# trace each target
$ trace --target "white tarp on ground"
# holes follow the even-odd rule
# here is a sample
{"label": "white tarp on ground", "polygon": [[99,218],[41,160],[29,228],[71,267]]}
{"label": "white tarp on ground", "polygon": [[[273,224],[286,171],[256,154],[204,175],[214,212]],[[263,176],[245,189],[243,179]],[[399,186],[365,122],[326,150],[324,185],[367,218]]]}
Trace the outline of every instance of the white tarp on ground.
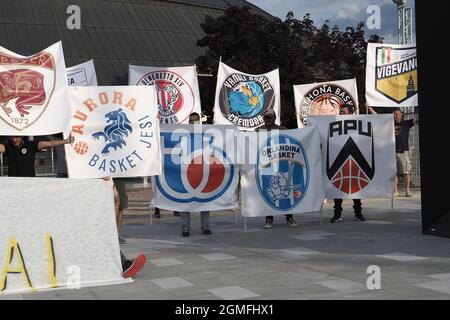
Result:
{"label": "white tarp on ground", "polygon": [[114,201],[111,181],[107,182],[97,179],[84,180],[80,179],[30,178],[10,178],[0,178],[0,190],[2,190],[2,206],[0,206],[0,294],[37,290],[55,287],[85,287],[125,282],[123,278],[114,208]]}

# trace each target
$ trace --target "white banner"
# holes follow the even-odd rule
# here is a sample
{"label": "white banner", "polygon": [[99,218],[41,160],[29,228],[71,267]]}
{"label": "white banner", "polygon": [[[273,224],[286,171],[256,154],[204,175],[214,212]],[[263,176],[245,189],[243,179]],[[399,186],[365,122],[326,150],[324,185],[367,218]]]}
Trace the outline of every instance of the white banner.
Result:
{"label": "white banner", "polygon": [[418,86],[416,45],[399,45],[379,44],[369,43],[367,51],[366,86],[366,100],[369,106],[378,107],[407,107],[418,106]]}
{"label": "white banner", "polygon": [[[41,178],[13,178],[0,178],[0,188],[2,192],[2,206],[0,206],[0,217],[2,226],[0,230],[0,295],[5,294],[59,287],[74,288],[129,282],[123,279],[114,207],[114,201],[111,181],[94,180]],[[22,195],[26,201],[18,201],[18,195]]]}
{"label": "white banner", "polygon": [[347,80],[336,81],[299,85],[294,85],[294,91],[296,111],[298,126],[300,128],[307,124],[307,119],[309,115],[339,115],[340,107],[345,104],[351,105],[354,109],[355,114],[359,114],[359,108],[356,79],[349,79]]}
{"label": "white banner", "polygon": [[238,180],[238,170],[236,165],[235,138],[236,129],[232,126],[208,125],[166,125],[161,127],[161,145],[163,160],[163,174],[155,178],[155,197],[153,202],[154,206],[162,209],[178,211],[215,211],[236,208],[236,191]]}
{"label": "white banner", "polygon": [[93,60],[92,59],[88,61],[72,67],[66,69],[67,73],[68,86],[98,86],[97,79],[95,68]]}
{"label": "white banner", "polygon": [[168,124],[189,124],[189,115],[194,112],[198,113],[201,117],[201,105],[196,66],[175,67],[152,67],[129,65],[129,85],[151,85],[156,87],[158,99],[158,107],[161,117],[161,123]]}
{"label": "white banner", "polygon": [[161,174],[161,159],[159,143],[159,123],[157,119],[156,98],[156,91],[154,87],[130,86],[110,86],[106,87],[70,87],[69,91],[70,97],[71,119],[70,128],[75,139],[73,145],[65,145],[66,156],[69,178],[100,178],[105,176],[118,177],[136,177],[157,175]]}
{"label": "white banner", "polygon": [[359,199],[392,197],[393,193],[394,178],[396,170],[394,124],[393,115],[375,115],[358,116],[354,115],[342,116],[309,116],[309,124],[319,126],[322,144],[322,156],[324,184],[327,199]]}
{"label": "white banner", "polygon": [[28,57],[19,55],[0,46],[0,135],[21,136],[48,135],[62,132],[67,129],[70,113],[68,106],[67,79],[62,44],[58,42],[40,52]]}
{"label": "white banner", "polygon": [[220,62],[218,72],[214,111],[214,123],[221,124],[235,125],[241,130],[252,131],[264,124],[263,115],[266,110],[273,109],[277,117],[276,124],[280,125],[280,89],[279,70],[277,69],[265,74],[257,75],[246,74],[232,68]]}
{"label": "white banner", "polygon": [[320,142],[320,138],[317,126],[301,129],[280,131],[276,130],[253,133],[239,133],[238,138],[240,161],[242,204],[242,215],[248,217],[260,217],[270,215],[277,215],[307,213],[320,211],[324,198],[324,191],[322,181],[322,172]]}

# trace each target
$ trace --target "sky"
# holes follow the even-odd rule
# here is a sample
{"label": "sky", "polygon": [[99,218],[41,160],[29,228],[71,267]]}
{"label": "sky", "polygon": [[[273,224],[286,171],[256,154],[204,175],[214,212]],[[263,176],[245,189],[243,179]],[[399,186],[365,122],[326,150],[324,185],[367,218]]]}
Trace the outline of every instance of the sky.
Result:
{"label": "sky", "polygon": [[[356,27],[360,21],[366,22],[370,15],[366,9],[371,5],[376,5],[380,7],[381,13],[381,29],[377,30],[370,30],[366,28],[366,33],[367,37],[375,33],[385,38],[384,43],[395,44],[398,42],[397,29],[396,6],[392,0],[246,0],[259,7],[267,12],[284,20],[288,11],[293,11],[296,18],[300,19],[307,13],[311,13],[311,19],[319,26],[329,19],[331,26],[337,25],[343,30],[349,26]],[[415,15],[414,0],[407,0],[408,7],[412,7],[413,13],[413,22],[415,22],[414,13]],[[413,23],[413,42],[415,42],[415,28]]]}

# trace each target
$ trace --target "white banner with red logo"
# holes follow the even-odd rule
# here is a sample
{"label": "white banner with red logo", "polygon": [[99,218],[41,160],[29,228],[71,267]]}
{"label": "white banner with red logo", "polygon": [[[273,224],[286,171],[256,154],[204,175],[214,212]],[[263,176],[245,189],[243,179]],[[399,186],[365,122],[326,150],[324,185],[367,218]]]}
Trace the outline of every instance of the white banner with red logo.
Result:
{"label": "white banner with red logo", "polygon": [[396,169],[394,123],[392,115],[368,115],[364,116],[348,115],[346,116],[310,116],[308,123],[312,125],[318,125],[320,130],[322,149],[323,179],[327,199],[360,199],[392,197]]}
{"label": "white banner with red logo", "polygon": [[95,68],[93,60],[92,59],[85,62],[66,69],[67,73],[67,80],[69,86],[98,86],[97,79]]}
{"label": "white banner with red logo", "polygon": [[154,67],[129,65],[129,85],[140,85],[155,86],[157,90],[158,102],[158,107],[161,118],[161,123],[168,124],[189,124],[189,115],[194,112],[198,113],[201,117],[201,105],[196,66],[174,67]]}
{"label": "white banner with red logo", "polygon": [[367,50],[366,85],[366,100],[369,106],[382,107],[411,107],[418,106],[418,80],[416,45],[397,45],[369,43]]}
{"label": "white banner with red logo", "polygon": [[163,209],[177,211],[216,211],[236,208],[236,190],[238,182],[238,169],[236,165],[236,147],[235,138],[236,130],[234,126],[204,125],[165,125],[161,127],[161,144],[163,164],[163,174],[154,178],[154,198],[152,204],[156,207]]}
{"label": "white banner with red logo", "polygon": [[69,91],[70,97],[71,118],[70,129],[75,140],[72,145],[65,145],[66,158],[69,178],[99,178],[107,176],[116,177],[136,177],[157,175],[161,174],[161,159],[159,141],[159,122],[157,118],[156,99],[156,91],[154,87],[130,86],[109,86],[105,87],[70,87]]}
{"label": "white banner with red logo", "polygon": [[[130,281],[123,279],[114,205],[112,181],[105,182],[99,179],[9,178],[1,177],[0,182],[2,193],[2,206],[0,206],[0,219],[2,223],[0,230],[0,295],[56,288],[64,288],[75,289],[93,286],[117,284]],[[19,196],[23,197],[27,201],[18,201]]]}
{"label": "white banner with red logo", "polygon": [[0,135],[21,136],[47,135],[62,132],[67,128],[70,115],[68,105],[67,80],[62,43],[58,42],[40,52],[30,56],[21,56],[0,46]]}
{"label": "white banner with red logo", "polygon": [[307,124],[308,115],[339,115],[339,110],[342,105],[346,104],[350,105],[354,108],[354,112],[358,114],[359,110],[357,87],[356,79],[347,79],[349,80],[334,81],[301,85],[294,85],[294,91],[296,111],[298,127],[301,128]]}
{"label": "white banner with red logo", "polygon": [[267,73],[258,75],[254,75],[241,72],[228,66],[220,61],[218,72],[214,111],[214,123],[218,124],[231,125],[237,126],[240,130],[253,131],[264,124],[263,116],[264,112],[270,109],[274,111],[277,117],[276,124],[280,125],[280,89],[279,70],[277,69]]}
{"label": "white banner with red logo", "polygon": [[321,210],[324,198],[324,192],[322,180],[322,171],[319,129],[314,126],[308,128],[280,131],[276,130],[256,132],[239,133],[238,138],[241,180],[242,204],[242,215],[248,217],[260,217],[270,215],[279,215],[317,212]]}

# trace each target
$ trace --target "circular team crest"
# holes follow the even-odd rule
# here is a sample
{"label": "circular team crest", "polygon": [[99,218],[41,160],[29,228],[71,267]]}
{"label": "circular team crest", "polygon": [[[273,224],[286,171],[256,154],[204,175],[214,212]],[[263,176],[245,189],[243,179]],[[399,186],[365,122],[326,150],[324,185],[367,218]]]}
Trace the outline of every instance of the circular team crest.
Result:
{"label": "circular team crest", "polygon": [[256,168],[255,172],[258,189],[261,196],[269,206],[276,210],[284,211],[288,211],[299,205],[305,197],[308,188],[310,171],[308,160],[304,149],[300,141],[290,136],[279,134],[271,137],[263,143],[258,152]]}
{"label": "circular team crest", "polygon": [[342,87],[334,84],[323,84],[313,88],[304,94],[304,98],[301,103],[301,117],[305,123],[307,118],[310,115],[339,115],[340,107],[345,104],[356,106],[356,101],[348,91]]}
{"label": "circular team crest", "polygon": [[268,109],[273,109],[275,102],[274,96],[275,92],[266,76],[248,76],[244,74],[233,73],[226,78],[220,90],[219,103],[221,111],[224,117],[234,124],[242,127],[246,127],[250,128],[257,127],[263,124],[262,114]]}
{"label": "circular team crest", "polygon": [[155,71],[145,75],[138,81],[137,85],[155,85],[157,92],[158,106],[162,123],[185,123],[194,109],[195,99],[193,91],[188,82],[187,82],[179,75],[174,72],[168,71]]}
{"label": "circular team crest", "polygon": [[208,202],[219,198],[227,191],[233,180],[234,176],[234,167],[231,161],[224,151],[216,147],[209,147],[211,148],[199,149],[183,157],[179,158],[180,162],[178,164],[172,161],[171,155],[165,155],[163,167],[163,174],[156,177],[156,185],[160,192],[169,200],[180,203],[188,203],[193,201],[202,202]]}

